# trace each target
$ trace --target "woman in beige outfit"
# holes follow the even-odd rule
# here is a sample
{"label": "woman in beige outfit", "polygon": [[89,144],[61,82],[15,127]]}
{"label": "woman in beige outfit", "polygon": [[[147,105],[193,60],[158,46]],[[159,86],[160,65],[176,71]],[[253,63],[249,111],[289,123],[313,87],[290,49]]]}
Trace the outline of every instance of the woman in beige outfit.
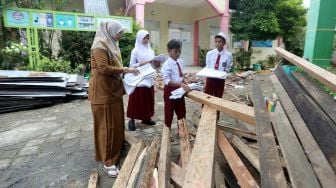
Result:
{"label": "woman in beige outfit", "polygon": [[109,21],[107,22],[101,22],[100,27],[97,31],[91,48],[91,75],[89,91],[89,98],[91,105],[94,123],[94,134],[96,157],[96,161],[102,161],[104,164],[103,170],[111,177],[115,177],[118,175],[119,171],[116,165],[118,161],[119,156],[124,140],[124,110],[122,97],[125,93],[121,77],[123,73],[129,72],[137,74],[138,73],[136,69],[123,67],[122,63],[120,50],[117,43],[121,38],[124,30],[123,26],[117,21]]}

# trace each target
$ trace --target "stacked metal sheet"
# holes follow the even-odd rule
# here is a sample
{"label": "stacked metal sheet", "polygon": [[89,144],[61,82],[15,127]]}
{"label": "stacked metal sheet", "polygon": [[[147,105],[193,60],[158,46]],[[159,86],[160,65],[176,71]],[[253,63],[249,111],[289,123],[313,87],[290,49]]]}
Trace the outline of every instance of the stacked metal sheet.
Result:
{"label": "stacked metal sheet", "polygon": [[57,102],[69,101],[70,100],[87,97],[87,84],[83,76],[56,72],[43,72],[21,71],[0,70],[0,113],[1,113],[39,107],[53,104]]}

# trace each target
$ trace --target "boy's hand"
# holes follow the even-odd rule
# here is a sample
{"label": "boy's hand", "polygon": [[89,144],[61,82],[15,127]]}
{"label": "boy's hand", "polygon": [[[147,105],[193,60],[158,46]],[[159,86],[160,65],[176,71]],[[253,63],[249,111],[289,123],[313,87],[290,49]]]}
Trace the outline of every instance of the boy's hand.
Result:
{"label": "boy's hand", "polygon": [[183,88],[185,92],[189,92],[190,90],[189,86],[183,83],[181,83],[180,86],[181,87]]}

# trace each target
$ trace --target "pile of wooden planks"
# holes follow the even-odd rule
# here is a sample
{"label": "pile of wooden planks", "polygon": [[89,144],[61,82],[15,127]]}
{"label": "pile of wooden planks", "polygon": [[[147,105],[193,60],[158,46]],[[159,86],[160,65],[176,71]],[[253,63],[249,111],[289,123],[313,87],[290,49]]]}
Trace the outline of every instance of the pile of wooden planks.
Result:
{"label": "pile of wooden planks", "polygon": [[[171,162],[170,129],[163,127],[161,142],[156,137],[149,146],[145,147],[142,141],[134,142],[117,179],[113,187],[183,187],[187,188],[234,187],[292,187],[296,188],[319,187],[332,188],[336,186],[335,164],[336,160],[335,103],[329,96],[321,93],[319,88],[310,80],[301,74],[295,72],[291,77],[283,71],[281,66],[277,67],[275,75],[271,75],[270,79],[278,98],[274,112],[269,112],[265,105],[265,93],[262,88],[263,80],[256,77],[253,83],[253,107],[228,101],[208,95],[198,91],[191,91],[185,95],[194,101],[204,104],[201,114],[200,119],[193,117],[197,128],[197,133],[189,131],[185,120],[179,121],[180,150],[180,162]],[[323,74],[331,76],[320,69],[313,70],[307,62],[286,52],[277,48],[292,62],[300,61],[300,69],[305,70],[308,74],[324,83],[331,88],[336,88],[336,79],[335,75],[325,79]],[[217,110],[249,126],[249,129],[244,129],[227,125],[218,125],[217,120]],[[190,138],[191,134],[196,137],[193,145]]]}
{"label": "pile of wooden planks", "polygon": [[20,71],[14,71],[0,70],[0,113],[15,111],[25,109],[33,108],[50,105],[59,101],[66,101],[74,99],[83,98],[87,98],[87,88],[84,84],[84,77],[79,75],[53,72],[42,72]]}

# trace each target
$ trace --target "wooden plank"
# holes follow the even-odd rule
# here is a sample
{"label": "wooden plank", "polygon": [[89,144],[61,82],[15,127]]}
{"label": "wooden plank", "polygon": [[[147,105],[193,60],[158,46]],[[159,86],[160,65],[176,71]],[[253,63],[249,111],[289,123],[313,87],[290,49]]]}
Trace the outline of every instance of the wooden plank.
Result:
{"label": "wooden plank", "polygon": [[243,188],[255,188],[259,187],[254,179],[237,154],[234,150],[231,145],[227,139],[224,135],[222,131],[218,131],[217,135],[218,139],[218,144],[220,148],[228,162],[230,166],[238,181],[238,184]]}
{"label": "wooden plank", "polygon": [[253,82],[253,98],[255,111],[256,123],[257,123],[256,130],[258,138],[258,146],[260,166],[261,186],[264,187],[270,187],[275,188],[277,187],[282,188],[287,186],[284,174],[282,168],[278,151],[273,132],[271,123],[270,118],[264,104],[264,97],[262,92],[260,88],[261,83],[259,79],[255,78]]}
{"label": "wooden plank", "polygon": [[232,143],[242,154],[253,166],[259,173],[260,171],[260,165],[258,157],[258,154],[255,152],[248,146],[238,137],[234,135],[233,134]]}
{"label": "wooden plank", "polygon": [[322,151],[331,165],[334,171],[336,171],[336,125],[304,91],[294,79],[286,74],[280,65],[275,71],[275,72],[282,85],[293,102],[296,108],[305,122],[310,131],[320,147]]}
{"label": "wooden plank", "polygon": [[240,188],[240,186],[238,184],[237,180],[232,171],[229,165],[222,152],[221,152],[219,147],[218,144],[216,144],[215,149],[215,162],[219,165],[221,169],[224,174],[224,179],[225,177],[226,182],[230,188]]}
{"label": "wooden plank", "polygon": [[185,179],[183,185],[184,188],[192,188],[196,187],[205,188],[209,188],[214,186],[213,181],[213,175],[214,171],[213,167],[214,163],[214,157],[216,137],[216,124],[217,110],[213,109],[206,105],[204,105],[201,118],[196,137],[196,139],[190,158]]}
{"label": "wooden plank", "polygon": [[291,53],[287,51],[282,48],[277,47],[275,50],[278,54],[293,64],[299,67],[306,72],[311,76],[316,79],[330,88],[334,91],[336,91],[336,75],[316,65],[311,63],[306,60]]}
{"label": "wooden plank", "polygon": [[139,142],[139,138],[138,140],[131,132],[127,131],[125,131],[125,141],[132,145],[138,142]]}
{"label": "wooden plank", "polygon": [[221,125],[219,125],[216,127],[224,131],[230,132],[236,135],[248,138],[252,140],[257,140],[257,138],[256,133],[252,131],[248,131],[240,129],[227,126]]}
{"label": "wooden plank", "polygon": [[186,122],[186,121],[184,118],[178,121],[179,126],[180,142],[180,148],[182,164],[182,168],[186,169],[188,164],[191,152],[191,148],[189,134],[188,128]]}
{"label": "wooden plank", "polygon": [[187,93],[186,96],[191,99],[201,103],[209,106],[210,107],[222,112],[234,118],[236,118],[253,125],[255,125],[255,121],[254,112],[253,108],[243,104],[236,103],[222,99],[222,98],[215,97],[204,93],[199,91],[194,90]]}
{"label": "wooden plank", "polygon": [[171,163],[171,178],[178,186],[182,187],[183,185],[183,184],[185,177],[186,171],[178,165],[176,163],[172,162]]}
{"label": "wooden plank", "polygon": [[297,188],[302,187],[309,188],[316,188],[321,187],[317,180],[313,170],[305,155],[297,138],[280,104],[278,103],[276,106],[275,112],[271,113],[271,117],[274,129],[283,155],[286,163],[288,172],[291,182],[292,187]]}
{"label": "wooden plank", "polygon": [[298,81],[301,85],[309,94],[323,110],[326,114],[326,115],[330,117],[330,119],[334,121],[334,124],[336,121],[336,103],[333,98],[324,91],[323,91],[321,87],[319,87],[316,83],[311,80],[310,80],[305,76],[301,74],[296,72],[292,72],[293,75]]}
{"label": "wooden plank", "polygon": [[98,180],[99,176],[98,171],[97,169],[93,169],[90,175],[89,181],[88,184],[88,188],[96,188],[98,184]]}
{"label": "wooden plank", "polygon": [[140,172],[142,171],[142,168],[144,164],[145,160],[146,159],[148,154],[147,153],[148,147],[144,148],[136,162],[130,176],[130,180],[129,178],[127,185],[127,188],[134,188],[137,184]]}
{"label": "wooden plank", "polygon": [[170,130],[167,126],[163,126],[162,135],[161,145],[159,158],[158,167],[158,175],[159,187],[169,187],[170,173],[171,168],[170,167],[171,160],[170,157],[171,152],[170,135]]}
{"label": "wooden plank", "polygon": [[113,187],[118,188],[123,188],[127,186],[128,181],[130,178],[132,170],[135,164],[145,145],[143,141],[136,142],[138,143],[133,144],[130,150],[127,155],[119,174],[113,185]]}
{"label": "wooden plank", "polygon": [[146,160],[142,169],[142,173],[140,173],[139,182],[138,180],[137,185],[136,187],[142,188],[146,188],[150,187],[150,181],[152,177],[156,162],[156,160],[158,152],[159,142],[159,138],[156,136],[153,140],[150,147],[149,146],[148,156],[146,159]]}
{"label": "wooden plank", "polygon": [[327,159],[322,152],[314,138],[312,134],[309,130],[293,103],[275,75],[271,75],[271,80],[282,104],[285,111],[292,124],[292,125],[296,132],[307,156],[308,157],[318,179],[322,186],[323,187],[333,188],[336,183],[336,176]]}

